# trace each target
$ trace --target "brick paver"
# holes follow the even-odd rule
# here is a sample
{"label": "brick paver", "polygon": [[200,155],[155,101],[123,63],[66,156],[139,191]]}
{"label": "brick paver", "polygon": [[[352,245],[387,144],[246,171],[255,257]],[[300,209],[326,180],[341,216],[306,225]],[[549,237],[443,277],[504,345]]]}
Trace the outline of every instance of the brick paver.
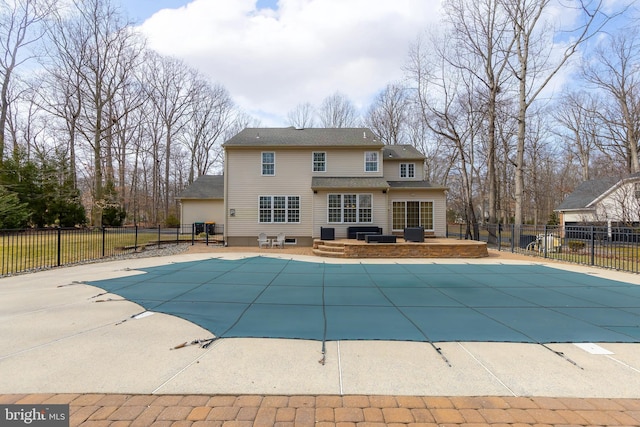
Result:
{"label": "brick paver", "polygon": [[640,399],[595,399],[536,397],[460,397],[372,396],[357,395],[349,396],[268,396],[250,395],[236,396],[228,395],[214,396],[196,395],[180,396],[78,394],[43,394],[17,395],[0,395],[0,403],[36,404],[66,402],[70,404],[70,427],[106,426],[177,427],[312,426],[316,427],[341,426],[365,427],[370,426],[431,426],[490,427],[589,426],[640,426]]}

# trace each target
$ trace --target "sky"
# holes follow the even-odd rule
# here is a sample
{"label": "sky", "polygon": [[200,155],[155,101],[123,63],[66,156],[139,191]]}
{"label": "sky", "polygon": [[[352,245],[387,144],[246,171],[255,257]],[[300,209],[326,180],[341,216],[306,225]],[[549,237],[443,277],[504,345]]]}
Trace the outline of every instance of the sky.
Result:
{"label": "sky", "polygon": [[320,104],[324,98],[339,92],[351,100],[363,115],[377,94],[389,83],[401,80],[410,47],[420,34],[439,20],[439,0],[121,0],[124,12],[135,21],[148,40],[149,46],[161,54],[181,59],[227,89],[238,106],[261,122],[261,126],[287,126],[286,114],[302,103]]}

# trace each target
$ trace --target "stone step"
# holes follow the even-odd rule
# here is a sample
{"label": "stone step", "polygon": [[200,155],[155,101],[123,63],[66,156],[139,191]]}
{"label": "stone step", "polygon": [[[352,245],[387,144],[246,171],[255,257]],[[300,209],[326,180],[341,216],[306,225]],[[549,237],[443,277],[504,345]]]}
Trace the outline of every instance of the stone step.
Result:
{"label": "stone step", "polygon": [[345,257],[344,252],[338,252],[326,251],[319,249],[315,249],[315,248],[312,250],[315,255],[325,257],[337,258],[341,258]]}
{"label": "stone step", "polygon": [[323,245],[319,245],[316,249],[323,251],[340,253],[344,253],[345,249],[344,250],[344,245],[340,246]]}

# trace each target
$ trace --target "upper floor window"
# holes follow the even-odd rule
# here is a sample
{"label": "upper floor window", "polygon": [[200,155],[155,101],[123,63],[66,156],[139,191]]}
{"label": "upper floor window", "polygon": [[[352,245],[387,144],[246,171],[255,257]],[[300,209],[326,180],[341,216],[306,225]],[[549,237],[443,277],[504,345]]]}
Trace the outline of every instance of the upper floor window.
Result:
{"label": "upper floor window", "polygon": [[414,178],[415,176],[415,164],[413,163],[401,163],[400,166],[400,177],[403,178]]}
{"label": "upper floor window", "polygon": [[275,152],[263,152],[261,162],[261,171],[262,175],[270,176],[275,175]]}
{"label": "upper floor window", "polygon": [[324,152],[313,152],[313,172],[326,172],[326,153]]}
{"label": "upper floor window", "polygon": [[368,172],[378,172],[379,168],[379,153],[375,151],[371,152],[365,152],[365,171]]}

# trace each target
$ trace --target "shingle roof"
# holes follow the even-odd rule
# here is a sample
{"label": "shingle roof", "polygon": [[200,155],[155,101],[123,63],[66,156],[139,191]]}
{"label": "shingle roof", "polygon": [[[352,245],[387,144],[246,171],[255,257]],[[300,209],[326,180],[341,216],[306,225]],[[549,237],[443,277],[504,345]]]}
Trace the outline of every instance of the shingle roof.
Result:
{"label": "shingle roof", "polygon": [[578,185],[574,191],[566,197],[560,205],[555,209],[559,211],[588,208],[590,203],[612,187],[619,181],[619,178],[608,177],[610,178],[597,179],[585,181]]}
{"label": "shingle roof", "polygon": [[383,159],[393,159],[402,160],[407,159],[424,160],[425,156],[412,145],[386,145],[383,151]]}
{"label": "shingle roof", "polygon": [[422,189],[447,190],[448,187],[441,186],[437,186],[428,181],[389,181],[388,183],[391,189],[401,189],[405,188],[410,189],[414,188],[418,189]]}
{"label": "shingle roof", "polygon": [[390,187],[385,179],[381,177],[313,177],[312,180],[311,188],[315,190],[318,189],[353,189],[357,188],[362,189],[377,189],[384,190]]}
{"label": "shingle roof", "polygon": [[385,145],[367,128],[320,128],[298,129],[290,127],[288,128],[246,128],[223,144],[224,148],[237,147],[265,147],[276,146],[281,147],[312,146],[350,146],[380,148]]}
{"label": "shingle roof", "polygon": [[224,175],[202,175],[196,179],[193,183],[182,191],[176,199],[224,199]]}

